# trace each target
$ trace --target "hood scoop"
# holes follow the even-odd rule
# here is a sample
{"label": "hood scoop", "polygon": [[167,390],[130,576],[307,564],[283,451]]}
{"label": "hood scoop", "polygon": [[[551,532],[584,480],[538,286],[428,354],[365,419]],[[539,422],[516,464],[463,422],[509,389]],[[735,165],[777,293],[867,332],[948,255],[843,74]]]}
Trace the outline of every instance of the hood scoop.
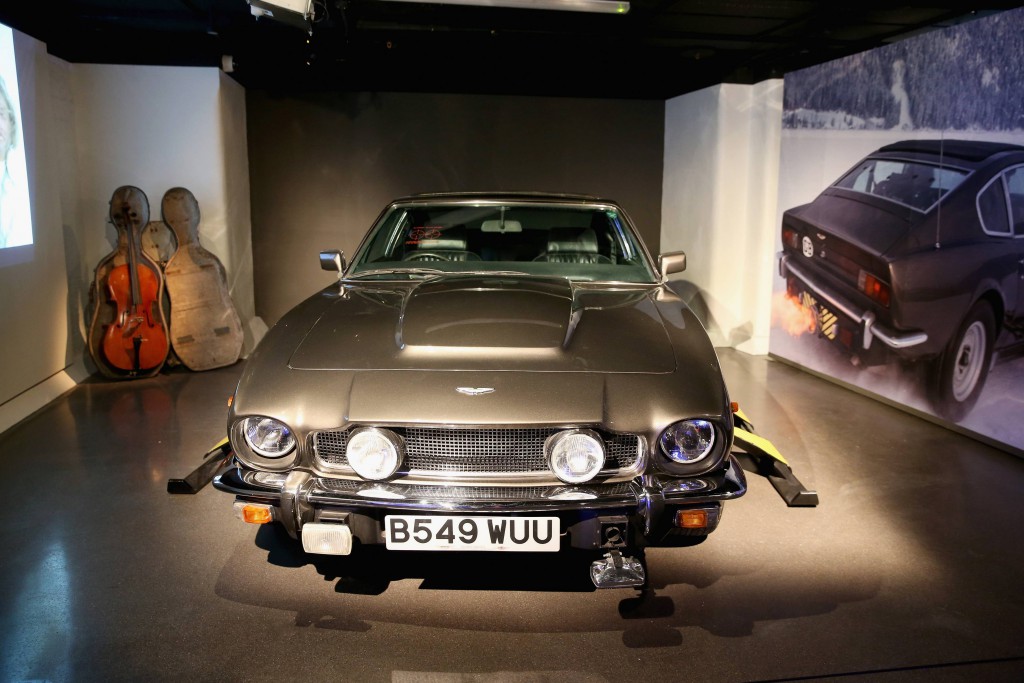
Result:
{"label": "hood scoop", "polygon": [[567,281],[529,281],[470,278],[425,283],[413,290],[405,301],[398,341],[403,348],[428,347],[460,347],[478,349],[559,349],[566,342],[573,318],[573,297],[571,287]]}

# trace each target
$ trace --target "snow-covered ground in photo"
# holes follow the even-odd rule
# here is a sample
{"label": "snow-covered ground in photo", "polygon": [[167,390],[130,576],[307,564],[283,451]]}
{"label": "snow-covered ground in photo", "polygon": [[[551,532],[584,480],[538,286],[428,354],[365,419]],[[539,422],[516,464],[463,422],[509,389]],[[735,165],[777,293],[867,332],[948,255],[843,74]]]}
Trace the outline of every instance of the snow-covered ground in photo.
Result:
{"label": "snow-covered ground in photo", "polygon": [[[825,376],[862,389],[880,397],[931,415],[937,414],[929,399],[930,381],[928,364],[902,365],[898,363],[859,368],[834,344],[809,333],[794,338],[776,327],[771,330],[770,348],[772,354],[799,364]],[[976,406],[957,426],[964,429],[1024,451],[1024,423],[1020,420],[1024,412],[1024,356],[996,363],[992,368]],[[836,406],[837,413],[841,413],[843,406]]]}

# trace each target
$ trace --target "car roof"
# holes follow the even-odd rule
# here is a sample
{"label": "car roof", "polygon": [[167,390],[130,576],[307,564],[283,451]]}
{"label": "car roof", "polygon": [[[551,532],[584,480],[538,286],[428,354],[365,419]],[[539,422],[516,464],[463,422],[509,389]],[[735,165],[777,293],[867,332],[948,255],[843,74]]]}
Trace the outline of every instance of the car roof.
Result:
{"label": "car roof", "polygon": [[881,147],[877,153],[886,153],[893,152],[902,153],[925,154],[975,163],[984,161],[993,156],[1005,152],[1024,152],[1024,146],[1000,142],[950,139],[925,139],[921,140],[905,140]]}
{"label": "car roof", "polygon": [[526,201],[559,203],[563,202],[582,203],[609,204],[618,205],[615,201],[590,195],[578,194],[563,194],[557,193],[500,191],[501,192],[456,192],[426,193],[411,195],[397,199],[392,203],[401,203],[431,201],[471,201],[478,200],[523,202]]}

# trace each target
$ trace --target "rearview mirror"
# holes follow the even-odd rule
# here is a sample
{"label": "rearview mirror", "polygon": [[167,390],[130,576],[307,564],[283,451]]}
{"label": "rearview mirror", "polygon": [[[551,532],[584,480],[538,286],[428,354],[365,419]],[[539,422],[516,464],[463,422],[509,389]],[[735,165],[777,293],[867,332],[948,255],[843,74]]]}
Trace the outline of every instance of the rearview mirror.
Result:
{"label": "rearview mirror", "polygon": [[343,251],[338,250],[328,250],[320,252],[319,256],[321,269],[328,271],[333,271],[339,273],[339,280],[346,267],[346,264]]}
{"label": "rearview mirror", "polygon": [[669,274],[685,271],[686,267],[686,256],[685,252],[680,251],[676,252],[670,252],[659,255],[658,260],[659,269],[662,279],[666,279]]}
{"label": "rearview mirror", "polygon": [[482,221],[480,230],[484,233],[522,233],[521,221],[508,219],[492,219]]}

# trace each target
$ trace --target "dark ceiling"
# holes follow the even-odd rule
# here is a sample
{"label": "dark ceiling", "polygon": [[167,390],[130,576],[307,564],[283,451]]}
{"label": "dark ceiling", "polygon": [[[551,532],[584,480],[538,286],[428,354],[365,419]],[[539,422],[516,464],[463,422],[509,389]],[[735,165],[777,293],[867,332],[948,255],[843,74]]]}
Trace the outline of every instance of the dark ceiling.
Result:
{"label": "dark ceiling", "polygon": [[245,0],[58,0],[54,2],[9,2],[0,8],[0,20],[47,43],[50,52],[71,62],[220,66],[223,54],[233,56],[235,78],[245,86],[272,89],[313,89],[521,94],[664,99],[719,83],[752,83],[898,40],[911,35],[1021,5],[1017,2],[975,2],[924,0],[918,2],[766,0],[634,0],[627,15],[599,15],[574,12],[490,8],[368,0],[317,0],[312,35],[266,18],[256,21]]}

